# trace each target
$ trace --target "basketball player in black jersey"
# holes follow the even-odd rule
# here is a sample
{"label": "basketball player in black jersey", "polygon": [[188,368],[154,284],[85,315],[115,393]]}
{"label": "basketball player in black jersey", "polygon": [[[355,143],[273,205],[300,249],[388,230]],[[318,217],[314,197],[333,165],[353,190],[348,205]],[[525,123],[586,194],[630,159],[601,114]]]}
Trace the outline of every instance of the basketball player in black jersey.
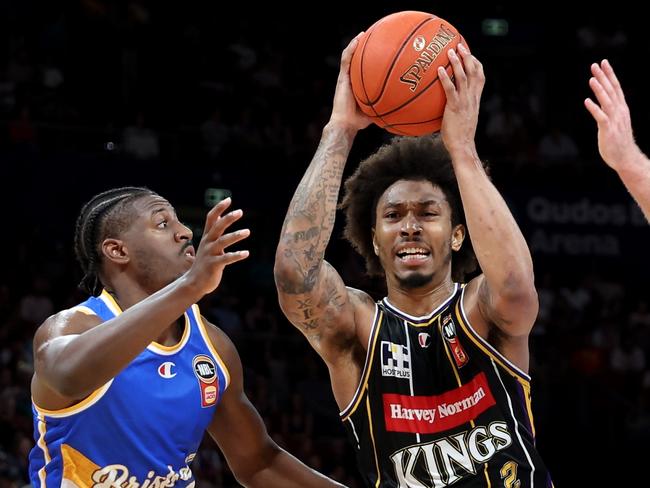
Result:
{"label": "basketball player in black jersey", "polygon": [[610,167],[615,170],[630,193],[637,202],[648,220],[650,220],[650,159],[643,153],[634,140],[629,109],[622,88],[614,71],[608,60],[602,60],[600,64],[594,63],[591,67],[592,76],[588,82],[599,104],[587,98],[584,104],[598,124],[598,143],[601,156]]}
{"label": "basketball player in black jersey", "polygon": [[[342,206],[347,214],[346,237],[366,260],[369,273],[384,275],[388,296],[376,304],[366,292],[346,287],[337,271],[323,257],[332,231],[343,170],[356,133],[371,123],[358,109],[349,85],[349,65],[358,37],[343,51],[331,116],[314,157],[289,205],[276,255],[275,276],[281,307],[290,321],[299,328],[329,368],[332,389],[366,484],[373,487],[396,487],[497,486],[513,488],[553,486],[550,477],[536,449],[530,394],[528,335],[536,319],[538,304],[529,249],[508,207],[487,176],[474,144],[484,76],[481,63],[463,46],[449,53],[455,81],[442,70],[438,75],[448,97],[440,137],[397,138],[364,161],[346,183]],[[477,262],[483,271],[465,284],[461,283]]]}

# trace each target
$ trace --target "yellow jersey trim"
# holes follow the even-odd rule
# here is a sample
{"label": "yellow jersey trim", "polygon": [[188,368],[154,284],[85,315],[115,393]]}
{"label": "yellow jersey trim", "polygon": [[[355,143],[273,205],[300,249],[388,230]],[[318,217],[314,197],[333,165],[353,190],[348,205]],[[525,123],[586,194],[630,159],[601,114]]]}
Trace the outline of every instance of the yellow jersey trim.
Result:
{"label": "yellow jersey trim", "polygon": [[[180,340],[177,344],[170,346],[166,346],[153,341],[147,346],[147,349],[158,354],[165,355],[171,355],[181,350],[188,341],[190,336],[190,323],[186,313],[184,313],[185,323],[183,334]],[[99,297],[107,306],[112,311],[116,317],[123,312],[119,305],[110,293],[103,289]]]}
{"label": "yellow jersey trim", "polygon": [[93,405],[103,397],[110,387],[114,379],[112,379],[96,390],[87,397],[79,402],[63,409],[54,410],[50,410],[37,406],[32,397],[32,402],[40,417],[40,414],[53,418],[66,417],[76,414],[88,408]]}
{"label": "yellow jersey trim", "polygon": [[383,319],[384,316],[382,311],[377,307],[379,313],[373,325],[369,342],[369,349],[367,352],[367,362],[361,377],[360,384],[355,395],[350,402],[349,406],[339,414],[342,421],[347,420],[356,410],[361,402],[364,393],[367,388],[367,383],[372,369],[377,340]]}
{"label": "yellow jersey trim", "polygon": [[46,488],[46,466],[51,462],[51,458],[48,447],[45,441],[45,436],[47,428],[45,419],[39,412],[38,417],[38,427],[39,437],[37,441],[37,446],[43,451],[44,457],[45,462],[43,466],[38,472],[38,474],[42,488]]}
{"label": "yellow jersey trim", "polygon": [[381,480],[381,475],[375,442],[374,435],[372,417],[370,405],[368,397],[366,400],[366,406],[368,418],[370,432],[370,436],[372,444],[373,452],[377,473],[377,480],[375,484],[375,488],[379,488]]}
{"label": "yellow jersey trim", "polygon": [[524,391],[524,395],[527,414],[531,426],[533,437],[537,436],[536,435],[535,427],[534,418],[532,410],[531,391],[530,383],[523,381],[517,377],[517,379],[521,385]]}
{"label": "yellow jersey trim", "polygon": [[94,311],[88,307],[81,305],[72,308],[71,311],[77,311],[82,313],[86,315],[96,315],[95,311]]}
{"label": "yellow jersey trim", "polygon": [[150,343],[147,347],[150,351],[155,352],[159,354],[166,355],[171,355],[176,353],[182,349],[189,340],[191,327],[187,313],[184,313],[185,324],[184,327],[183,334],[180,340],[177,344],[170,346],[166,346],[158,343],[154,341]]}
{"label": "yellow jersey trim", "polygon": [[122,309],[110,293],[105,289],[103,289],[99,297],[107,306],[114,314],[116,317],[122,313]]}
{"label": "yellow jersey trim", "polygon": [[462,303],[464,296],[465,288],[464,288],[454,310],[456,316],[461,326],[465,333],[476,346],[504,369],[523,382],[530,383],[530,377],[513,364],[474,331],[466,317]]}

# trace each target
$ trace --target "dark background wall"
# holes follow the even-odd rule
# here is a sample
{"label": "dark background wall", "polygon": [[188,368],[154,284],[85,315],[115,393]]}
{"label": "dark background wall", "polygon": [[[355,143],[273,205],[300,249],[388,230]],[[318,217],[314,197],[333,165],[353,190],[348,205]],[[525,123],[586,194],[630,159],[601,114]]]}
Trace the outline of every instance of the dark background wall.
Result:
{"label": "dark background wall", "polygon": [[[542,309],[531,339],[533,388],[539,447],[559,486],[617,486],[636,477],[634,464],[650,441],[649,376],[646,358],[650,351],[650,312],[648,308],[648,226],[615,175],[597,156],[595,125],[584,108],[590,63],[608,57],[618,72],[627,96],[640,146],[648,149],[648,98],[644,75],[649,51],[642,15],[624,2],[602,9],[576,4],[577,14],[565,13],[563,3],[490,2],[479,5],[443,2],[302,3],[288,8],[280,3],[224,5],[220,2],[80,1],[62,4],[29,0],[0,3],[0,196],[4,234],[0,276],[0,487],[26,484],[26,453],[32,446],[28,388],[32,370],[31,337],[46,315],[84,299],[75,287],[80,277],[72,252],[73,225],[80,206],[96,192],[118,185],[146,185],[170,199],[183,219],[200,233],[208,196],[231,191],[235,204],[246,211],[243,225],[252,228],[251,259],[229,270],[220,290],[201,304],[206,314],[229,333],[238,346],[246,368],[247,390],[276,440],[311,465],[353,486],[357,483],[351,451],[343,441],[324,366],[279,311],[272,281],[273,254],[288,202],[317,145],[322,125],[328,119],[341,50],[350,38],[387,13],[407,9],[431,11],[455,24],[484,65],[487,80],[477,140],[479,153],[491,163],[493,179],[509,203],[533,251]],[[209,439],[194,467],[203,486],[233,486],[232,476]],[[366,288],[361,262],[340,238],[341,217],[326,257],[345,272],[347,283]],[[358,135],[346,173],[388,139],[388,134],[372,126]],[[502,36],[490,35],[489,27],[508,25]],[[565,152],[552,142],[555,133],[563,134]]]}

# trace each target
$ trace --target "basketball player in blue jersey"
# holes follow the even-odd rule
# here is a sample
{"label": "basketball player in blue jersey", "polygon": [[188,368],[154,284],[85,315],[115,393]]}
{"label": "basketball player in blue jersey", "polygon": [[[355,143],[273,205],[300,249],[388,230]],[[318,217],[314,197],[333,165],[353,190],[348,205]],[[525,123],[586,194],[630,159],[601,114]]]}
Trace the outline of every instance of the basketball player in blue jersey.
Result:
{"label": "basketball player in blue jersey", "polygon": [[[388,296],[376,303],[363,291],[346,287],[337,271],[323,257],[332,231],[343,170],[356,133],[371,123],[358,109],[350,87],[349,64],[359,38],[354,39],[343,52],[331,117],[324,129],[318,149],[290,203],[276,253],[275,276],[281,307],[290,321],[300,329],[328,367],[335,399],[366,484],[372,487],[552,487],[550,476],[535,446],[535,432],[531,410],[528,337],[539,309],[529,248],[505,202],[491,182],[477,153],[474,140],[484,79],[482,65],[463,45],[448,53],[455,77],[453,81],[440,67],[438,75],[448,97],[440,136],[396,138],[364,161],[346,183],[342,206],[346,214],[345,236],[366,260],[368,273],[384,276]],[[476,270],[476,258],[483,271],[464,284],[467,273]]]}
{"label": "basketball player in blue jersey", "polygon": [[85,275],[82,283],[93,297],[44,321],[34,338],[35,368],[32,384],[35,446],[30,454],[30,474],[33,487],[195,487],[190,466],[206,430],[215,439],[237,479],[243,486],[270,487],[327,487],[342,486],[314,471],[277,446],[268,435],[262,420],[243,392],[242,367],[235,347],[224,333],[204,319],[195,303],[219,286],[225,267],[248,257],[248,251],[228,251],[229,247],[250,235],[247,229],[225,233],[242,215],[241,209],[225,213],[230,204],[229,198],[217,204],[207,215],[204,233],[196,253],[192,244],[192,232],[180,222],[169,202],[148,189],[129,187],[110,190],[93,197],[83,208],[76,224],[75,249]]}
{"label": "basketball player in blue jersey", "polygon": [[608,60],[602,60],[600,64],[594,63],[591,67],[592,76],[588,82],[599,104],[588,98],[585,101],[585,106],[598,124],[598,144],[601,157],[611,168],[615,170],[630,193],[637,202],[648,220],[650,220],[650,160],[641,150],[636,143],[633,134],[629,109],[620,83],[611,65]]}

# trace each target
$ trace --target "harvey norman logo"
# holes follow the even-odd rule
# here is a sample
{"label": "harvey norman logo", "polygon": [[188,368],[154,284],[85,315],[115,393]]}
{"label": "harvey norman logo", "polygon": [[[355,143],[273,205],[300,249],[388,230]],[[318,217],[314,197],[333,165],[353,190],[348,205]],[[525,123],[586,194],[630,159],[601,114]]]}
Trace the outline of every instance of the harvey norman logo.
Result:
{"label": "harvey norman logo", "polygon": [[410,351],[406,346],[386,341],[381,341],[381,364],[382,376],[389,377],[394,377],[402,379],[411,379],[411,370]]}
{"label": "harvey norman logo", "polygon": [[495,404],[494,399],[486,379],[485,373],[479,373],[468,383],[460,387],[442,394],[433,396],[413,396],[394,394],[384,394],[383,399],[386,430],[396,432],[433,433],[447,430],[470,421]]}

